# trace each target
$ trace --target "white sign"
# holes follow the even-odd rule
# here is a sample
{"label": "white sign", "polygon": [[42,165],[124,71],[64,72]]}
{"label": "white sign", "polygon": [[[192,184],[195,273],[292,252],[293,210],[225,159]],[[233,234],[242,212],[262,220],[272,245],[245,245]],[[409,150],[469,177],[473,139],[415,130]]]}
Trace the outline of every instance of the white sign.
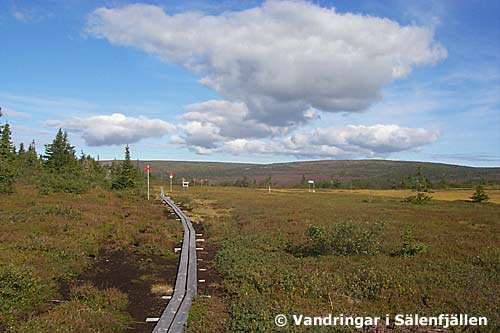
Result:
{"label": "white sign", "polygon": [[314,180],[309,180],[308,183],[310,184],[314,184]]}

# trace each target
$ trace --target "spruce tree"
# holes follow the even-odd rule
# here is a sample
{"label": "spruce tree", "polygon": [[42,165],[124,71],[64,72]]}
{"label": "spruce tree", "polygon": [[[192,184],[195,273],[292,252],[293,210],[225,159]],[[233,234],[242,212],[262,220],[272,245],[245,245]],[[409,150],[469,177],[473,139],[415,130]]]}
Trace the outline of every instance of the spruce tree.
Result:
{"label": "spruce tree", "polygon": [[416,179],[414,185],[415,190],[418,192],[428,192],[428,182],[425,176],[424,175],[422,166],[419,166],[417,172]]}
{"label": "spruce tree", "polygon": [[126,145],[125,150],[125,159],[122,165],[121,172],[123,176],[132,179],[133,177],[133,166],[131,160],[130,154],[130,150],[128,145]]}
{"label": "spruce tree", "polygon": [[412,185],[413,190],[417,192],[415,196],[407,197],[404,201],[417,204],[422,204],[430,201],[433,198],[425,192],[429,192],[428,186],[428,182],[423,173],[423,169],[420,165],[417,170],[417,174],[414,178],[414,182]]}
{"label": "spruce tree", "polygon": [[134,167],[131,161],[130,154],[130,150],[128,144],[125,148],[125,159],[122,163],[117,171],[114,171],[118,173],[114,178],[111,185],[112,189],[124,189],[132,187],[136,185],[134,181],[135,171]]}
{"label": "spruce tree", "polygon": [[8,123],[7,123],[3,126],[2,126],[0,142],[0,159],[11,160],[14,158],[15,150],[11,137],[12,134]]}
{"label": "spruce tree", "polygon": [[68,170],[75,165],[76,159],[74,147],[69,144],[67,133],[62,131],[60,128],[57,134],[55,138],[51,144],[45,145],[45,153],[44,157],[46,160],[46,166],[52,171],[57,171]]}
{"label": "spruce tree", "polygon": [[21,142],[19,146],[18,153],[18,154],[21,158],[26,152],[24,147],[24,143]]}
{"label": "spruce tree", "polygon": [[26,164],[30,166],[30,167],[34,167],[38,165],[38,159],[36,150],[35,141],[33,140],[29,146],[26,155]]}
{"label": "spruce tree", "polygon": [[489,196],[485,193],[483,186],[480,185],[476,187],[476,190],[470,198],[473,202],[478,202],[480,203],[484,201],[485,202],[489,200]]}
{"label": "spruce tree", "polygon": [[10,128],[8,122],[4,126],[0,126],[1,133],[0,142],[0,193],[13,193],[15,189],[15,181],[16,177],[15,172],[15,150],[13,144],[11,140],[11,133]]}

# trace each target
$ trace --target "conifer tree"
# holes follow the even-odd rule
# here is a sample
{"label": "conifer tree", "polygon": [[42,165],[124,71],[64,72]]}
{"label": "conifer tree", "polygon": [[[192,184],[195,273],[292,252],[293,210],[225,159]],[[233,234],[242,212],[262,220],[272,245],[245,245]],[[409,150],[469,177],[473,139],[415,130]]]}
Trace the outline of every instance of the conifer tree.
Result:
{"label": "conifer tree", "polygon": [[26,164],[30,166],[31,167],[37,166],[38,164],[38,159],[36,149],[35,141],[33,140],[30,144],[27,151],[26,156]]}
{"label": "conifer tree", "polygon": [[77,160],[75,153],[74,147],[69,144],[67,133],[62,131],[60,128],[58,132],[52,143],[45,146],[45,152],[46,166],[51,170],[57,171],[68,170],[73,166]]}
{"label": "conifer tree", "polygon": [[428,182],[425,176],[424,175],[422,166],[419,166],[417,172],[416,179],[414,185],[415,190],[418,192],[428,192]]}
{"label": "conifer tree", "polygon": [[21,142],[19,146],[18,154],[20,157],[24,155],[26,152],[24,147],[24,143]]}
{"label": "conifer tree", "polygon": [[[15,184],[16,176],[14,171],[15,155],[15,150],[13,144],[11,140],[11,133],[10,128],[8,122],[4,126],[0,126],[1,135],[0,140],[0,193],[13,193],[15,189]],[[0,115],[1,118],[1,112]]]}
{"label": "conifer tree", "polygon": [[134,180],[135,176],[135,170],[130,157],[130,150],[128,144],[125,148],[125,159],[119,168],[116,175],[113,180],[111,185],[112,189],[124,189],[136,186],[136,184]]}
{"label": "conifer tree", "polygon": [[485,193],[483,186],[480,185],[476,187],[476,190],[470,198],[471,198],[473,202],[478,202],[480,203],[484,201],[485,202],[489,200],[489,196]]}
{"label": "conifer tree", "polygon": [[405,201],[417,204],[422,204],[430,201],[433,198],[425,192],[429,192],[428,186],[428,182],[423,173],[423,168],[419,165],[417,172],[414,182],[412,185],[413,190],[416,191],[416,196],[411,196],[406,198]]}
{"label": "conifer tree", "polygon": [[122,175],[128,178],[132,179],[133,177],[133,166],[131,160],[130,154],[130,150],[128,145],[126,145],[125,150],[125,159],[122,165],[121,171]]}
{"label": "conifer tree", "polygon": [[10,159],[10,160],[14,158],[15,150],[11,137],[12,134],[8,123],[7,123],[3,126],[2,127],[0,141],[0,159],[6,159],[4,160]]}

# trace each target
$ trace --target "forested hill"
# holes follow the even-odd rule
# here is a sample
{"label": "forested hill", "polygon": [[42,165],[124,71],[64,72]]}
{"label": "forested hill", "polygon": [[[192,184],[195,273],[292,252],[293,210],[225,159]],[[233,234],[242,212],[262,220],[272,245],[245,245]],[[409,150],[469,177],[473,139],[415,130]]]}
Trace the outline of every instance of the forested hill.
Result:
{"label": "forested hill", "polygon": [[[325,187],[356,188],[402,188],[410,186],[411,179],[416,173],[419,166],[423,168],[424,174],[434,187],[472,186],[481,183],[492,185],[500,184],[500,167],[488,168],[470,167],[437,163],[378,160],[324,160],[316,161],[264,164],[209,162],[163,161],[137,161],[141,167],[149,163],[152,167],[154,176],[158,178],[165,178],[167,172],[174,172],[177,182],[183,177],[187,179],[209,179],[212,183],[228,185],[257,185],[265,183],[271,177],[273,184],[280,186],[295,186],[303,184],[305,180],[314,179],[318,185]],[[110,163],[109,160],[102,163]]]}

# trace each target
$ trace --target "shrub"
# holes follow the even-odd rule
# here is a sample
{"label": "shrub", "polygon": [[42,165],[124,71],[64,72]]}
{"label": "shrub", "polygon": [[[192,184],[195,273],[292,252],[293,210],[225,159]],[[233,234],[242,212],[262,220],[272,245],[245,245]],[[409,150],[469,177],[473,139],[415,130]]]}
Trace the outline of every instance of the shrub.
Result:
{"label": "shrub", "polygon": [[360,299],[365,299],[376,300],[382,298],[384,291],[390,289],[392,284],[389,278],[381,272],[370,268],[361,268],[348,276],[346,280],[346,288],[349,294],[354,297]]}
{"label": "shrub", "polygon": [[410,196],[404,199],[403,201],[407,203],[419,204],[423,204],[429,202],[432,198],[431,196],[423,192],[419,192],[414,196]]}
{"label": "shrub", "polygon": [[419,254],[424,253],[425,253],[426,249],[426,247],[424,244],[417,242],[414,238],[412,231],[410,227],[406,227],[402,237],[403,244],[401,249],[397,254],[404,257],[412,257]]}
{"label": "shrub", "polygon": [[384,227],[383,223],[376,223],[371,225],[348,222],[334,225],[330,238],[332,253],[338,255],[376,255],[380,250],[380,244],[379,237]]}
{"label": "shrub", "polygon": [[38,178],[37,185],[40,194],[46,194],[62,192],[67,193],[72,193],[79,194],[87,192],[91,188],[91,183],[87,180],[78,175],[70,173],[66,173],[45,173]]}
{"label": "shrub", "polygon": [[17,319],[25,315],[39,304],[43,302],[44,298],[48,291],[47,285],[44,284],[29,271],[12,266],[0,267],[0,322],[8,326],[12,325]]}
{"label": "shrub", "polygon": [[476,190],[470,198],[473,202],[477,202],[480,203],[484,201],[485,202],[489,200],[489,196],[485,193],[483,186],[478,186],[477,185]]}
{"label": "shrub", "polygon": [[376,255],[380,250],[380,244],[379,237],[383,229],[383,223],[376,223],[371,225],[348,222],[333,225],[328,232],[323,227],[315,225],[310,225],[306,231],[307,241],[299,246],[289,246],[288,250],[296,255],[303,256],[314,255],[312,256],[323,255],[339,255],[343,256],[352,255]]}
{"label": "shrub", "polygon": [[310,253],[317,255],[323,255],[329,253],[330,246],[327,233],[323,227],[315,225],[309,225],[309,226],[306,232],[310,246]]}

